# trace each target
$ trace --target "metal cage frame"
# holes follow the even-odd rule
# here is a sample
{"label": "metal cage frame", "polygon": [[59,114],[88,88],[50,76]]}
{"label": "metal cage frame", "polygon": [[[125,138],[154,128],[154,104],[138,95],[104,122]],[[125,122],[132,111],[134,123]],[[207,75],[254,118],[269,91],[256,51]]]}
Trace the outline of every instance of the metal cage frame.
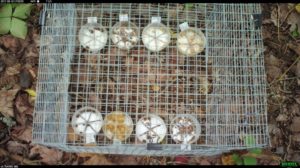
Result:
{"label": "metal cage frame", "polygon": [[[183,9],[181,4],[44,4],[41,20],[42,27],[37,89],[37,98],[35,103],[33,127],[33,143],[40,144],[61,149],[70,152],[90,152],[108,154],[150,155],[164,156],[183,155],[212,155],[235,149],[244,149],[256,147],[265,147],[269,145],[269,139],[267,121],[266,77],[264,67],[263,46],[259,18],[261,11],[260,4],[196,4],[190,9]],[[136,24],[140,32],[149,24],[152,16],[161,16],[161,22],[171,29],[174,34],[180,32],[178,25],[183,22],[187,21],[191,27],[196,27],[203,31],[207,41],[205,51],[193,57],[183,57],[178,53],[175,42],[171,42],[167,48],[159,52],[151,52],[145,49],[141,39],[136,46],[127,53],[115,48],[110,38],[102,51],[90,53],[78,43],[78,31],[86,22],[88,17],[97,17],[97,21],[109,31],[117,21],[119,13],[128,13],[129,19]],[[71,119],[74,112],[84,106],[91,106],[98,109],[104,117],[112,111],[121,110],[132,117],[135,130],[135,124],[141,116],[153,113],[161,116],[167,125],[168,131],[164,141],[159,144],[154,144],[160,149],[152,150],[150,144],[137,142],[135,131],[125,141],[117,143],[106,138],[103,134],[103,129],[97,136],[97,146],[85,146],[82,141],[83,137],[70,132]],[[201,133],[197,142],[192,144],[176,144],[169,135],[169,122],[175,115],[183,113],[188,113],[197,117],[201,127]],[[209,79],[209,84],[205,85],[198,80],[202,77]],[[204,86],[211,91],[207,93],[197,92]],[[152,85],[159,86],[159,91],[150,90]],[[143,72],[136,71],[147,66],[151,67]],[[156,75],[152,82],[150,80],[149,73]],[[76,136],[76,140],[70,141],[69,136]],[[148,61],[142,61],[138,58],[143,58]],[[176,36],[171,38],[176,41]],[[127,64],[127,59],[132,62]]]}

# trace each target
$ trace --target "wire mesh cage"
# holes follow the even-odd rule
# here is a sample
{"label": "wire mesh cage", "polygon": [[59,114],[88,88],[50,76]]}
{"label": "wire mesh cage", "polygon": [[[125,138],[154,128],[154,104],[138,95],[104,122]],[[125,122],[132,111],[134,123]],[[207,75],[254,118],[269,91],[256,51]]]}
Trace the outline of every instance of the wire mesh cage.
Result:
{"label": "wire mesh cage", "polygon": [[37,92],[33,128],[33,142],[72,152],[90,152],[110,154],[153,155],[212,155],[234,149],[241,149],[267,146],[269,142],[267,126],[266,101],[266,86],[261,33],[259,24],[260,8],[259,4],[195,4],[187,9],[183,4],[123,4],[45,4],[41,21],[42,26]]}

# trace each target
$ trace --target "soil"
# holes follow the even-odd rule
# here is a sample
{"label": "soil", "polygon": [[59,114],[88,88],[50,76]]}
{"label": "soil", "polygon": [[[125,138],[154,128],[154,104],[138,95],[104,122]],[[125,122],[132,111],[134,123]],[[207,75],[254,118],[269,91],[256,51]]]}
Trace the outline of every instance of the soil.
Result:
{"label": "soil", "polygon": [[[0,165],[9,165],[23,164],[27,165],[44,164],[50,165],[52,164],[71,165],[87,165],[91,164],[96,165],[104,164],[111,165],[115,164],[120,165],[128,164],[137,165],[183,164],[212,165],[233,164],[229,156],[234,153],[242,155],[248,152],[244,150],[234,151],[213,156],[205,157],[199,156],[189,157],[185,156],[169,157],[130,156],[110,155],[104,155],[85,153],[68,153],[56,149],[38,145],[32,145],[32,125],[34,105],[34,99],[25,89],[30,89],[35,90],[37,78],[39,58],[40,34],[41,28],[39,25],[39,12],[42,8],[42,5],[35,5],[28,21],[28,34],[25,40],[19,39],[9,35],[4,35],[0,36],[0,142]],[[262,154],[256,157],[259,165],[278,165],[282,161],[293,161],[300,162],[300,67],[300,37],[295,37],[290,33],[295,29],[295,25],[298,24],[298,32],[300,32],[300,13],[293,9],[295,4],[273,4],[261,4],[262,8],[262,32],[264,47],[264,59],[268,83],[267,87],[268,97],[268,125],[270,137],[270,147],[264,149]],[[162,70],[160,78],[153,78],[150,76],[140,77],[141,82],[148,82],[153,83],[168,80],[167,72],[167,68]],[[134,65],[138,58],[134,59],[134,55],[139,54],[132,51],[132,57],[121,60],[125,63]],[[165,89],[167,92],[171,92],[173,88],[161,88],[157,86],[153,86],[153,92]],[[136,72],[138,68],[134,66],[133,67],[121,69],[128,72]],[[110,59],[102,59],[103,63],[111,63],[117,60],[112,56]],[[143,71],[155,71],[155,67],[149,67]],[[93,61],[87,63],[94,64],[92,55],[89,60],[80,59],[84,61]],[[80,80],[83,84],[87,79],[83,75]],[[106,92],[113,92],[114,89],[108,86]],[[175,60],[174,65],[179,61],[183,64],[184,60]],[[96,100],[96,97],[88,97],[91,101]],[[141,62],[154,61],[145,59],[138,62]],[[166,99],[162,95],[161,102]],[[179,88],[183,93],[185,88]],[[112,49],[110,53],[117,52]],[[115,81],[107,81],[112,84]],[[202,113],[203,109],[198,108]],[[70,138],[76,139],[76,136]]]}

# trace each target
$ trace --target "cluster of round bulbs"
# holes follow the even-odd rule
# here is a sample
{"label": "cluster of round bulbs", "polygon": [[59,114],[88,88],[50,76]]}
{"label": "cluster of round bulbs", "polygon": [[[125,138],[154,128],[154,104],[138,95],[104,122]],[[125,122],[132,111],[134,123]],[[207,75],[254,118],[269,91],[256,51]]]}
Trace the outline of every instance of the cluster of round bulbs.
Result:
{"label": "cluster of round bulbs", "polygon": [[[143,43],[147,49],[153,52],[158,52],[164,49],[168,46],[171,41],[171,35],[170,30],[168,27],[161,23],[159,18],[159,21],[153,21],[149,25],[145,27],[142,33],[142,39]],[[110,34],[111,41],[120,49],[129,50],[135,46],[136,46],[139,40],[139,30],[137,26],[133,23],[127,20],[121,20],[112,27]],[[108,38],[108,33],[106,29],[100,24],[96,22],[90,22],[80,28],[79,34],[79,39],[80,43],[83,47],[88,49],[93,52],[97,52],[104,48],[107,42]],[[203,51],[206,44],[206,40],[204,35],[201,30],[194,28],[186,27],[182,29],[177,38],[177,47],[180,53],[187,56],[194,56]]]}

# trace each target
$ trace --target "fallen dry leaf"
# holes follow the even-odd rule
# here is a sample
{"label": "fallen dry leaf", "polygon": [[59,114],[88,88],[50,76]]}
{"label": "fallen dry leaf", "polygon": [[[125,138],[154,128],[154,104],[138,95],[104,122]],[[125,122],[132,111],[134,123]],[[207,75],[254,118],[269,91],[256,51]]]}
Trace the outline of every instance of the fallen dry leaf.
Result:
{"label": "fallen dry leaf", "polygon": [[234,161],[231,156],[232,155],[226,155],[228,156],[224,155],[221,157],[222,163],[224,165],[234,165]]}
{"label": "fallen dry leaf", "polygon": [[292,121],[292,123],[290,127],[290,130],[293,132],[300,132],[300,117],[294,117]]}
{"label": "fallen dry leaf", "polygon": [[286,122],[288,120],[288,116],[284,114],[280,114],[276,117],[276,121],[279,122]]}
{"label": "fallen dry leaf", "polygon": [[21,155],[28,152],[27,150],[27,146],[24,144],[18,143],[20,142],[13,141],[9,141],[7,144],[7,149],[9,153],[10,151],[10,154],[21,154]]}
{"label": "fallen dry leaf", "polygon": [[82,164],[85,165],[114,165],[111,161],[107,160],[107,159],[104,155],[96,154],[89,159]]}
{"label": "fallen dry leaf", "polygon": [[283,61],[280,59],[276,57],[271,53],[269,54],[265,54],[265,57],[264,58],[266,63],[265,63],[266,65],[279,67],[282,66]]}
{"label": "fallen dry leaf", "polygon": [[80,137],[79,135],[75,134],[73,129],[70,125],[68,128],[68,137],[67,138],[69,142],[73,142],[77,141]]}
{"label": "fallen dry leaf", "polygon": [[300,61],[298,61],[296,69],[296,76],[298,77],[297,80],[298,86],[300,86]]}
{"label": "fallen dry leaf", "polygon": [[[281,25],[284,21],[288,24],[291,25],[290,30],[291,31],[295,29],[296,24],[300,25],[300,21],[299,17],[300,15],[296,10],[292,11],[291,6],[290,6],[286,3],[280,3],[282,4],[278,4],[279,10],[278,10],[276,6],[271,12],[271,19],[275,26],[281,26]],[[298,27],[298,32],[300,32],[300,27]]]}
{"label": "fallen dry leaf", "polygon": [[24,130],[24,127],[22,126],[18,127],[14,127],[14,128],[12,132],[12,136],[13,136],[18,139],[24,141],[28,143],[32,141],[32,126],[26,126]]}
{"label": "fallen dry leaf", "polygon": [[27,113],[32,114],[33,110],[33,108],[28,101],[29,96],[26,94],[18,94],[15,101],[16,108],[18,111],[18,112],[22,114],[23,113]]}
{"label": "fallen dry leaf", "polygon": [[13,101],[17,92],[20,90],[18,89],[15,89],[11,90],[5,91],[7,90],[1,90],[0,93],[0,98],[1,96],[0,103],[0,111],[4,116],[9,117],[14,117],[13,106],[14,101],[13,103]]}
{"label": "fallen dry leaf", "polygon": [[272,82],[274,80],[279,78],[282,73],[282,70],[279,68],[275,66],[266,66],[266,68],[267,78],[268,82]]}
{"label": "fallen dry leaf", "polygon": [[13,52],[13,53],[17,53],[22,47],[20,40],[20,39],[17,38],[12,36],[13,35],[4,35],[6,36],[2,36],[0,39],[0,45],[2,45],[6,48]]}
{"label": "fallen dry leaf", "polygon": [[78,155],[77,156],[82,158],[91,157],[92,157],[96,154],[94,153],[89,153],[81,152],[76,154]]}
{"label": "fallen dry leaf", "polygon": [[299,105],[296,103],[295,103],[290,106],[289,107],[290,113],[294,115],[300,116],[300,105]]}
{"label": "fallen dry leaf", "polygon": [[63,155],[63,152],[59,150],[55,149],[50,149],[50,148],[39,145],[35,145],[30,151],[30,152],[29,156],[32,156],[36,154],[39,154],[42,159],[40,160],[44,163],[49,165],[56,164],[60,163],[61,160]]}
{"label": "fallen dry leaf", "polygon": [[6,72],[6,73],[8,76],[12,76],[20,73],[21,68],[21,64],[19,63],[10,67],[7,67]]}
{"label": "fallen dry leaf", "polygon": [[211,164],[207,159],[203,159],[200,161],[200,165],[211,165]]}
{"label": "fallen dry leaf", "polygon": [[38,57],[39,52],[35,44],[31,44],[27,46],[26,46],[25,50],[24,55],[25,58],[32,57]]}
{"label": "fallen dry leaf", "polygon": [[119,157],[115,157],[115,159],[113,161],[119,165],[139,165],[138,160],[137,162],[137,157],[135,156],[117,156]]}

